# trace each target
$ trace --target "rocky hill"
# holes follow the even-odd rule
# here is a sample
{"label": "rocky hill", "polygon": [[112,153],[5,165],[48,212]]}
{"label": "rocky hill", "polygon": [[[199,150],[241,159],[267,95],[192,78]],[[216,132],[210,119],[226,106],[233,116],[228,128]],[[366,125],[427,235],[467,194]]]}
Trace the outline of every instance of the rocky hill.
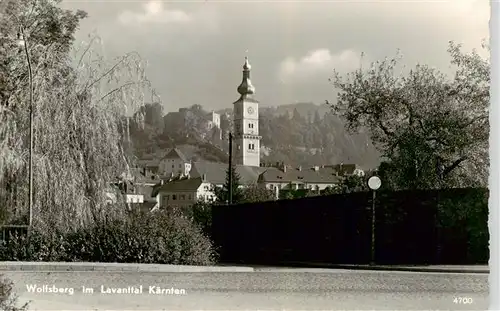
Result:
{"label": "rocky hill", "polygon": [[[315,165],[345,163],[354,163],[368,169],[377,166],[379,162],[379,154],[372,144],[367,133],[363,132],[350,134],[345,130],[343,122],[336,116],[332,114],[326,105],[316,105],[312,103],[298,103],[276,107],[261,107],[259,132],[262,137],[262,159],[266,162],[284,162],[294,165],[311,166]],[[148,104],[135,114],[130,123],[130,134],[133,144],[134,153],[140,158],[159,158],[170,148],[179,146],[187,156],[206,160],[227,162],[228,146],[226,136],[232,126],[232,109],[217,111],[221,116],[221,129],[213,128],[209,122],[210,114],[198,105],[183,109],[179,112],[163,114],[160,104]]]}

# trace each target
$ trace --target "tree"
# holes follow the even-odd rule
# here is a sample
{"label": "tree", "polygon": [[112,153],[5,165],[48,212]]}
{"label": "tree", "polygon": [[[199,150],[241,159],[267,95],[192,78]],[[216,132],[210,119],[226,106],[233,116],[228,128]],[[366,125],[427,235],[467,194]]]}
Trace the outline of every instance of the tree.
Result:
{"label": "tree", "polygon": [[400,54],[392,59],[376,62],[367,70],[359,69],[343,77],[337,71],[331,80],[335,88],[339,90],[337,103],[329,106],[347,121],[346,126],[350,131],[356,131],[363,126],[369,129],[373,143],[390,163],[392,178],[396,184],[396,188],[411,189],[433,188],[443,186],[476,186],[485,184],[488,176],[488,142],[489,60],[481,57],[476,51],[465,55],[460,46],[451,42],[448,50],[457,69],[454,77],[450,78],[437,70],[424,65],[418,65],[405,75],[396,75]]}
{"label": "tree", "polygon": [[144,65],[138,54],[130,53],[110,62],[99,56],[96,46],[99,41],[99,37],[90,37],[90,41],[73,50],[74,36],[80,20],[87,15],[81,11],[73,12],[61,9],[57,0],[17,0],[8,2],[0,17],[0,32],[3,36],[0,40],[0,75],[2,82],[0,109],[0,201],[14,211],[25,215],[27,210],[27,187],[28,113],[29,94],[28,71],[25,52],[17,47],[15,40],[20,28],[25,30],[33,70],[34,98],[34,226],[50,228],[57,227],[70,230],[85,223],[97,221],[106,213],[124,214],[125,210],[106,208],[105,190],[113,179],[128,168],[130,161],[123,147],[123,137],[118,130],[123,114],[142,102],[143,92],[149,85],[144,73]]}
{"label": "tree", "polygon": [[212,222],[212,204],[202,201],[197,201],[191,208],[190,219],[197,225],[198,225],[207,236],[211,236]]}
{"label": "tree", "polygon": [[271,201],[275,199],[275,196],[272,190],[267,189],[256,184],[253,184],[246,187],[242,190],[242,199],[240,203],[247,203],[262,202]]}
{"label": "tree", "polygon": [[368,191],[369,189],[367,184],[368,176],[349,175],[343,176],[338,184],[332,187],[330,186],[325,189],[321,191],[321,195],[347,194],[350,193]]}
{"label": "tree", "polygon": [[[216,197],[216,201],[220,204],[226,204],[226,202],[229,202],[229,190],[232,184],[232,203],[237,204],[241,202],[243,198],[243,194],[242,190],[240,186],[240,177],[236,170],[236,165],[233,163],[231,170],[227,169],[226,172],[226,177],[225,182],[222,187],[212,186],[213,191]],[[230,176],[232,176],[230,184]]]}
{"label": "tree", "polygon": [[291,190],[285,190],[285,192],[283,196],[283,199],[287,200],[291,200],[295,198],[295,196],[293,194]]}
{"label": "tree", "polygon": [[348,176],[343,176],[340,182],[335,189],[337,193],[349,193],[367,191],[369,190],[367,186],[367,180],[364,176],[352,175],[346,175]]}

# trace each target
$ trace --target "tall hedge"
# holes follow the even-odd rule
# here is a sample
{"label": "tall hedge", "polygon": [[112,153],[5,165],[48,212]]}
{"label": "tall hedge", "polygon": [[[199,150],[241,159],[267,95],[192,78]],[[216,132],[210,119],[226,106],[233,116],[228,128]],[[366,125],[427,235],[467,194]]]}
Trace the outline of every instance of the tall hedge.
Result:
{"label": "tall hedge", "polygon": [[465,188],[461,189],[452,189],[440,192],[438,196],[438,205],[437,226],[441,232],[441,238],[443,243],[460,243],[457,241],[466,241],[467,245],[464,248],[464,261],[468,263],[488,263],[489,255],[489,239],[488,216],[489,212],[488,205],[489,191],[485,188]]}
{"label": "tall hedge", "polygon": [[135,214],[127,219],[115,219],[103,221],[94,225],[86,226],[70,232],[60,232],[56,231],[46,232],[35,229],[31,232],[29,237],[25,235],[15,235],[0,244],[0,260],[11,261],[52,261],[75,262],[104,262],[137,263],[179,264],[192,265],[212,265],[215,261],[215,254],[210,239],[203,234],[200,228],[187,218],[165,212]]}

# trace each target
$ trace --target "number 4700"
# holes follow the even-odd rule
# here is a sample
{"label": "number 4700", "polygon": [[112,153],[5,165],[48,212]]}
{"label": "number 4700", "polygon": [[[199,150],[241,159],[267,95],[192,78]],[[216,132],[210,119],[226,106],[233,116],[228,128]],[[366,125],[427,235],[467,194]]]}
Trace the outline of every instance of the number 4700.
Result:
{"label": "number 4700", "polygon": [[455,297],[453,300],[454,303],[457,304],[471,304],[473,303],[473,299],[469,297]]}

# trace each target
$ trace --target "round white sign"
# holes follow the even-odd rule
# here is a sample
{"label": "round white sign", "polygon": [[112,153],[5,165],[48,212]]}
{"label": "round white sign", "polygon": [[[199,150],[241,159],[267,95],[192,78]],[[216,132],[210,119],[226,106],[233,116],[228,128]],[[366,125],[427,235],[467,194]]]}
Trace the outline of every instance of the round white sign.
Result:
{"label": "round white sign", "polygon": [[376,176],[371,176],[368,181],[368,185],[371,190],[378,190],[380,188],[381,184],[381,180],[380,178]]}

